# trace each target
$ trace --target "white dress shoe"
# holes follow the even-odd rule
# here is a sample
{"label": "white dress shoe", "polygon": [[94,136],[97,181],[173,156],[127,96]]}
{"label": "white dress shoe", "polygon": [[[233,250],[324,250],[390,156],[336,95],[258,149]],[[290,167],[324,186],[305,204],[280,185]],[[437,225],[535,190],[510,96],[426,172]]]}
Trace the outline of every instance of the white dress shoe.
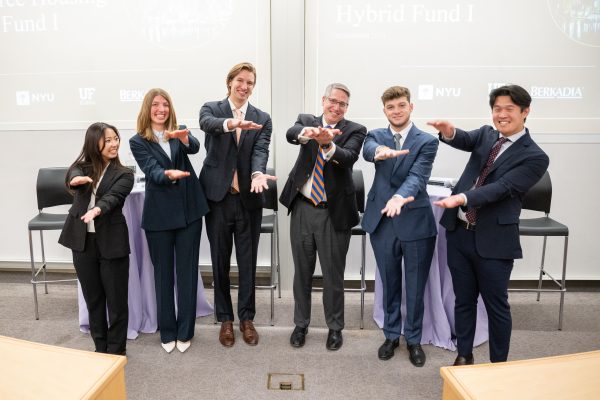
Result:
{"label": "white dress shoe", "polygon": [[167,353],[171,353],[174,349],[176,346],[176,342],[174,341],[170,341],[172,342],[165,343],[161,343],[161,345],[163,348]]}
{"label": "white dress shoe", "polygon": [[191,341],[181,342],[183,341],[177,341],[176,346],[178,350],[182,353],[183,353],[190,347],[191,343]]}

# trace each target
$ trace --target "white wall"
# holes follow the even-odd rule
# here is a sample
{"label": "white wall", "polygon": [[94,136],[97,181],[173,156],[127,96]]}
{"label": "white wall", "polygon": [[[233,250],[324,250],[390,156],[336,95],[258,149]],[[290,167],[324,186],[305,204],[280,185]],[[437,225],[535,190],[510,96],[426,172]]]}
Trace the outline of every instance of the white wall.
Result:
{"label": "white wall", "polygon": [[[576,133],[553,135],[538,135],[532,132],[534,138],[551,157],[550,171],[554,188],[552,216],[568,226],[571,233],[569,246],[568,279],[600,279],[600,274],[595,249],[600,216],[595,206],[600,194],[597,183],[600,169],[600,134],[582,134]],[[0,204],[3,215],[0,225],[0,266],[14,265],[25,266],[29,259],[26,223],[36,212],[35,185],[37,171],[40,167],[68,165],[79,151],[82,143],[84,131],[1,131],[3,155],[0,159],[0,179],[4,183]],[[299,112],[319,113],[313,104],[305,105],[305,44],[304,1],[272,0],[271,5],[271,110],[274,126],[270,162],[276,167],[280,192],[297,155],[297,147],[287,144],[285,132],[293,123]],[[526,238],[522,240],[525,258],[517,262],[513,274],[513,279],[536,278],[536,269],[541,253],[541,240]],[[441,144],[432,175],[439,176],[459,176],[468,156]],[[290,290],[293,274],[293,266],[289,241],[289,220],[285,208],[280,208],[282,287]],[[55,242],[59,235],[50,233],[46,237],[47,259],[56,262],[70,262],[70,253]],[[551,270],[559,271],[562,254],[562,241],[550,237],[547,264]],[[349,275],[357,275],[360,251],[359,240],[355,238],[351,244],[347,269]],[[373,171],[362,159],[356,166],[364,170],[368,190]],[[206,237],[202,239],[201,262],[210,262]],[[368,276],[372,277],[375,269],[374,258],[368,244]],[[385,120],[357,120],[370,129],[381,126]],[[268,257],[268,241],[266,235],[262,240],[261,260]],[[415,100],[415,119],[420,127],[424,128],[419,113],[420,103]],[[402,85],[402,76],[386,78],[391,82]],[[195,124],[192,131],[203,141],[204,137]],[[196,167],[200,165],[203,154],[192,159]],[[360,111],[351,108],[348,115],[351,120]],[[268,78],[259,71],[259,85]],[[123,135],[126,139],[133,131],[123,131]],[[378,103],[380,98],[374,97],[371,102]],[[256,104],[268,110],[269,105]],[[532,116],[536,113],[533,103]],[[484,95],[480,102],[487,101]],[[462,124],[466,128],[474,127]]]}

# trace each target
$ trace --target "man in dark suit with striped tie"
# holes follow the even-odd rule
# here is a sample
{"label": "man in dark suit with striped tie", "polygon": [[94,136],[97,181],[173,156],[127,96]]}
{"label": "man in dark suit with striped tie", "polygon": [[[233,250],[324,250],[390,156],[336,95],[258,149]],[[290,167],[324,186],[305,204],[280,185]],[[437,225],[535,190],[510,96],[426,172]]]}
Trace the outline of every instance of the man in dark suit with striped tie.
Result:
{"label": "man in dark suit with striped tie", "polygon": [[300,146],[300,152],[280,197],[280,201],[291,214],[290,234],[295,271],[293,287],[295,303],[294,316],[295,328],[289,341],[293,347],[302,347],[310,324],[312,280],[318,254],[323,276],[323,302],[326,321],[329,331],[326,346],[327,350],[338,350],[343,344],[342,331],[344,324],[344,271],[351,234],[351,229],[359,220],[352,176],[352,167],[357,160],[366,134],[366,127],[343,118],[349,106],[350,91],[344,84],[335,83],[328,85],[322,98],[323,114],[318,117],[307,114],[300,114],[295,124],[287,132],[288,143]]}

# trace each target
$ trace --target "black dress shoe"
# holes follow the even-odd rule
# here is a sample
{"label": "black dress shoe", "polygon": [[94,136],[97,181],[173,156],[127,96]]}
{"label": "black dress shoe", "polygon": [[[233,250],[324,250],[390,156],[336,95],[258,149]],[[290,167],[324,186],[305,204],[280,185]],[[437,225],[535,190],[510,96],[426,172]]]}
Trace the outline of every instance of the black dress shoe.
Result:
{"label": "black dress shoe", "polygon": [[420,344],[416,344],[412,345],[407,345],[408,350],[409,354],[409,358],[412,364],[417,367],[421,367],[424,366],[426,360],[426,356],[423,350],[422,349]]}
{"label": "black dress shoe", "polygon": [[394,349],[398,347],[399,345],[399,338],[397,338],[393,340],[387,339],[385,339],[384,343],[381,345],[378,351],[378,358],[381,360],[388,360],[394,356]]}
{"label": "black dress shoe", "polygon": [[308,328],[303,328],[296,326],[294,329],[293,333],[291,334],[290,341],[291,346],[297,348],[304,346],[305,342],[305,338],[308,331]]}
{"label": "black dress shoe", "polygon": [[465,357],[463,356],[457,356],[453,365],[454,366],[474,365],[474,358],[472,354],[469,355]]}
{"label": "black dress shoe", "polygon": [[330,328],[328,335],[326,344],[326,348],[333,351],[337,350],[342,347],[343,342],[342,331],[340,330],[331,330]]}

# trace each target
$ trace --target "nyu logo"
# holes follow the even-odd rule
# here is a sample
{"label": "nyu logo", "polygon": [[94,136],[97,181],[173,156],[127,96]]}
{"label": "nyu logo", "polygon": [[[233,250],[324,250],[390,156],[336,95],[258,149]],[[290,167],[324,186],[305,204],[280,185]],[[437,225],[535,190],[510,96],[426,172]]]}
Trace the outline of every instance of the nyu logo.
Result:
{"label": "nyu logo", "polygon": [[436,87],[430,84],[423,84],[418,86],[418,98],[421,100],[432,100],[438,97],[452,97],[457,98],[461,96],[461,88],[451,87]]}
{"label": "nyu logo", "polygon": [[53,103],[55,99],[55,94],[51,92],[40,92],[20,91],[16,91],[16,104],[19,106],[29,106],[33,104],[40,103]]}

